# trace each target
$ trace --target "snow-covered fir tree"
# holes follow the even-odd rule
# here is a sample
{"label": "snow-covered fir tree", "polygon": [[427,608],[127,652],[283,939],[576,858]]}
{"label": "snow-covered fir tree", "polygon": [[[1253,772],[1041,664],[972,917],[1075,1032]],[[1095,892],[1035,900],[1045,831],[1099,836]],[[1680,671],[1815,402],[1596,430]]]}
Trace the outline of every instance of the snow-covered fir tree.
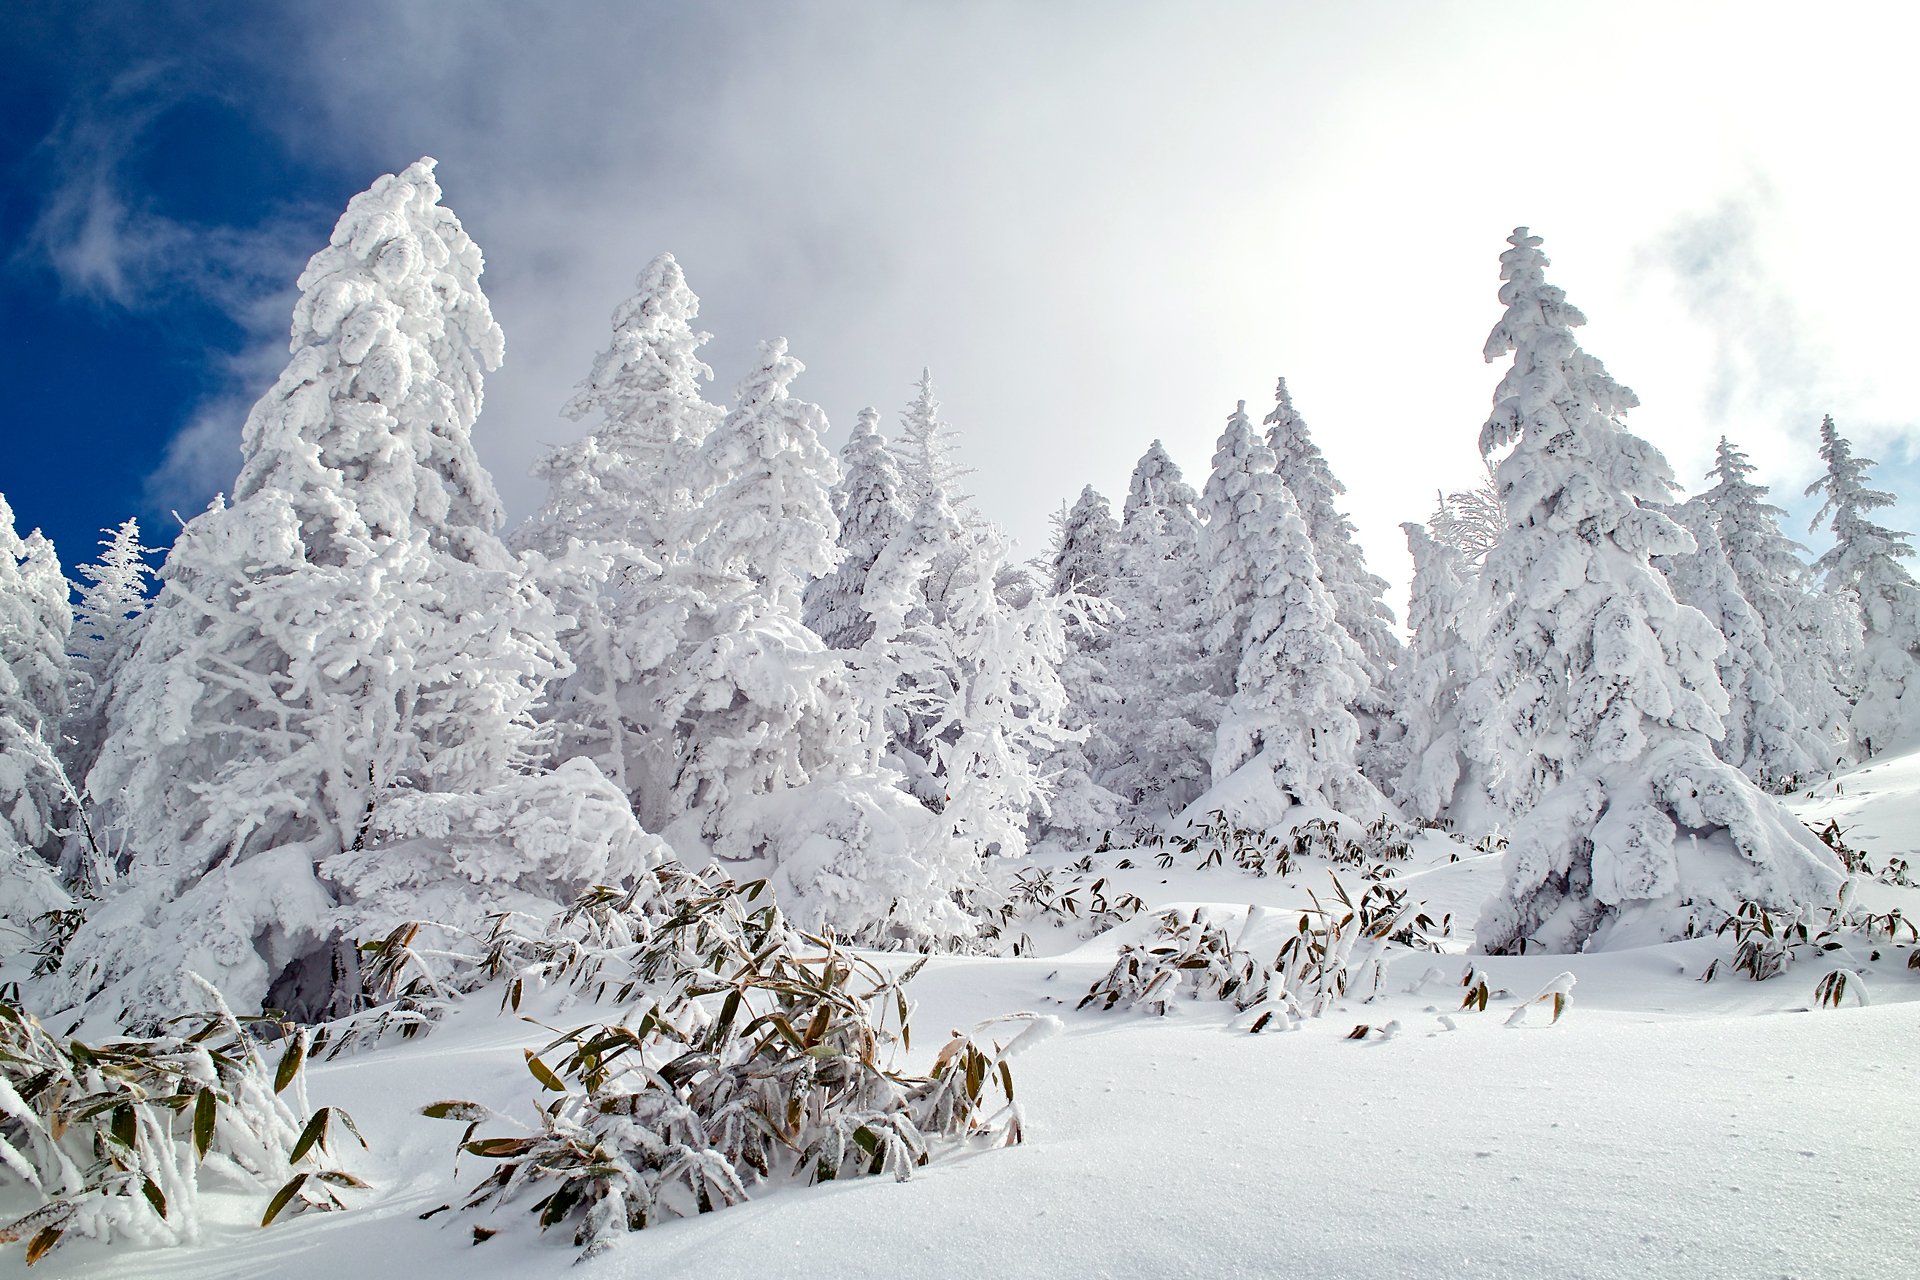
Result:
{"label": "snow-covered fir tree", "polygon": [[848,741],[861,739],[843,666],[803,624],[800,597],[806,583],[834,567],[838,527],[827,495],[838,471],[819,439],[826,418],[818,406],[791,396],[788,386],[803,369],[781,340],[760,343],[755,366],[738,388],[735,406],[704,442],[696,459],[697,482],[709,496],[689,517],[683,549],[669,560],[663,587],[679,601],[673,649],[661,655],[656,694],[675,753],[667,800],[672,815],[693,820],[698,838],[714,843],[723,857],[746,857],[755,854],[758,798],[800,785],[844,762]]}
{"label": "snow-covered fir tree", "polygon": [[840,561],[834,569],[808,586],[804,598],[806,622],[830,649],[860,649],[872,635],[872,621],[864,605],[866,579],[885,546],[900,535],[912,517],[901,470],[887,442],[878,429],[879,411],[869,407],[861,410],[851,434],[839,455],[840,477],[831,491],[832,509],[839,522]]}
{"label": "snow-covered fir tree", "polygon": [[634,293],[613,311],[612,338],[563,410],[568,418],[595,422],[580,442],[552,450],[534,472],[549,483],[545,505],[515,533],[515,543],[555,554],[570,540],[632,545],[651,561],[663,560],[687,513],[703,495],[691,488],[693,454],[721,418],[722,410],[704,400],[700,387],[714,376],[697,352],[711,336],[694,328],[700,306],[673,254],[662,253],[637,275]]}
{"label": "snow-covered fir tree", "polygon": [[[1410,522],[1402,525],[1414,566],[1408,615],[1411,639],[1395,681],[1402,764],[1391,794],[1410,817],[1436,822],[1452,818],[1464,766],[1459,700],[1467,683],[1473,677],[1476,603],[1462,554],[1455,546],[1432,535],[1426,526]],[[1462,812],[1460,822],[1472,827],[1482,815]],[[1472,808],[1474,797],[1469,793],[1464,807]]]}
{"label": "snow-covered fir tree", "polygon": [[1215,690],[1204,635],[1209,589],[1200,551],[1202,530],[1194,509],[1198,498],[1157,439],[1136,464],[1124,508],[1111,596],[1120,613],[1105,655],[1114,698],[1106,707],[1106,736],[1114,751],[1102,781],[1136,809],[1154,817],[1182,810],[1210,784],[1214,737],[1223,703]]}
{"label": "snow-covered fir tree", "polygon": [[72,777],[84,779],[96,761],[106,728],[106,713],[120,671],[132,653],[149,603],[148,587],[154,573],[146,558],[155,552],[141,544],[138,519],[128,518],[103,541],[100,561],[77,568],[83,583],[74,612],[71,645],[73,698],[66,724],[68,768]]}
{"label": "snow-covered fir tree", "polygon": [[[1215,652],[1227,659],[1238,646],[1231,692],[1217,734],[1211,771],[1216,793],[1245,768],[1249,777],[1235,780],[1233,789],[1280,797],[1293,804],[1336,809],[1368,819],[1385,811],[1384,798],[1359,771],[1360,726],[1351,709],[1368,681],[1356,644],[1336,620],[1334,603],[1321,580],[1310,537],[1293,496],[1274,470],[1274,453],[1254,433],[1241,403],[1220,439],[1209,489],[1212,514],[1207,530],[1216,599]],[[1278,811],[1243,815],[1277,820]],[[1231,625],[1236,612],[1245,618],[1237,628]]]}
{"label": "snow-covered fir tree", "polygon": [[1705,505],[1697,498],[1670,510],[1676,519],[1693,537],[1697,549],[1654,558],[1679,602],[1699,610],[1727,642],[1715,665],[1729,702],[1722,735],[1715,745],[1716,753],[1770,790],[1779,791],[1826,766],[1826,745],[1806,725],[1785,691],[1781,670],[1768,644],[1766,626],[1742,593]]}
{"label": "snow-covered fir tree", "polygon": [[1201,558],[1207,572],[1206,645],[1212,669],[1212,688],[1223,700],[1232,695],[1258,581],[1264,569],[1243,526],[1258,515],[1262,501],[1254,475],[1273,475],[1273,453],[1256,434],[1241,400],[1218,440],[1210,474],[1200,495],[1199,510],[1203,523]]}
{"label": "snow-covered fir tree", "polygon": [[1820,739],[1814,762],[1821,769],[1831,768],[1847,749],[1849,738],[1845,672],[1858,641],[1858,621],[1850,599],[1814,590],[1801,545],[1788,538],[1781,526],[1786,511],[1766,501],[1769,489],[1748,479],[1756,471],[1744,452],[1723,436],[1718,443],[1715,466],[1707,474],[1715,483],[1694,500],[1708,513],[1743,597],[1758,616],[1763,636],[1778,662],[1784,697],[1791,711]]}
{"label": "snow-covered fir tree", "polygon": [[595,420],[585,438],[551,451],[535,469],[548,485],[544,506],[514,533],[515,544],[543,553],[542,587],[571,621],[560,637],[574,671],[551,688],[543,718],[551,723],[557,756],[586,755],[643,809],[645,795],[672,766],[672,755],[642,675],[664,660],[669,632],[661,619],[678,616],[676,599],[661,583],[662,568],[684,549],[685,526],[700,496],[693,458],[724,412],[703,398],[701,387],[714,375],[697,353],[711,336],[694,328],[700,305],[672,254],[660,254],[637,276],[635,293],[614,309],[611,340],[564,409],[569,418]]}
{"label": "snow-covered fir tree", "polygon": [[1850,723],[1852,735],[1864,755],[1873,755],[1913,742],[1920,733],[1920,586],[1902,562],[1914,557],[1908,533],[1891,530],[1872,519],[1870,513],[1894,505],[1894,495],[1868,486],[1873,460],[1856,456],[1829,414],[1820,427],[1820,453],[1827,473],[1808,487],[1807,494],[1824,497],[1812,526],[1827,521],[1836,541],[1814,564],[1829,594],[1850,596],[1857,602],[1864,634],[1855,672],[1857,694]]}
{"label": "snow-covered fir tree", "polygon": [[974,470],[958,462],[956,430],[941,415],[941,405],[934,393],[930,370],[923,369],[914,398],[903,412],[894,450],[905,484],[903,495],[910,510],[914,510],[936,490],[960,518],[964,526],[975,529],[981,522],[962,483]]}
{"label": "snow-covered fir tree", "polygon": [[62,722],[67,708],[69,672],[67,650],[72,619],[67,586],[51,543],[36,529],[23,539],[17,533],[11,506],[0,495],[0,957],[27,949],[38,937],[38,922],[45,913],[70,906],[70,899],[51,862],[73,799],[57,753]]}
{"label": "snow-covered fir tree", "polygon": [[148,1016],[176,1008],[188,970],[214,981],[238,1007],[278,1006],[311,1017],[348,1006],[357,984],[355,939],[421,916],[474,926],[490,911],[562,901],[587,883],[639,870],[647,853],[636,833],[603,826],[564,837],[508,812],[561,799],[544,791],[528,799],[523,769],[540,749],[530,712],[544,685],[563,669],[553,610],[500,540],[501,503],[470,442],[485,372],[499,365],[503,339],[480,289],[481,253],[440,199],[432,160],[422,160],[356,197],[300,278],[286,371],[248,415],[233,502],[219,500],[185,527],[160,574],[164,585],[110,703],[108,739],[87,785],[131,865],[121,889],[94,909],[68,949],[57,994]]}
{"label": "snow-covered fir tree", "polygon": [[1477,936],[1494,954],[1534,947],[1557,951],[1636,945],[1709,929],[1747,900],[1784,908],[1826,900],[1842,879],[1835,857],[1749,778],[1712,754],[1728,704],[1713,664],[1725,643],[1704,615],[1677,602],[1649,557],[1692,552],[1693,539],[1660,508],[1675,488],[1663,456],[1619,421],[1638,400],[1573,338],[1585,318],[1546,278],[1540,238],[1519,227],[1501,257],[1503,314],[1484,347],[1488,362],[1513,355],[1480,438],[1484,455],[1511,445],[1497,472],[1509,527],[1487,560],[1481,583],[1491,624],[1478,675],[1462,701],[1465,746],[1478,776],[1513,813],[1503,887],[1484,907]]}
{"label": "snow-covered fir tree", "polygon": [[1122,800],[1100,781],[1115,753],[1115,744],[1107,735],[1111,705],[1116,697],[1106,660],[1115,613],[1111,598],[1117,570],[1118,528],[1106,498],[1089,485],[1060,520],[1058,535],[1049,565],[1050,594],[1062,612],[1064,645],[1058,673],[1068,701],[1062,722],[1079,736],[1061,743],[1045,762],[1053,792],[1043,830],[1048,840],[1063,846],[1092,845],[1119,825]]}
{"label": "snow-covered fir tree", "polygon": [[1346,493],[1293,404],[1284,377],[1276,383],[1275,406],[1262,423],[1268,427],[1267,442],[1275,456],[1275,471],[1298,504],[1324,585],[1335,606],[1335,619],[1357,644],[1369,686],[1359,695],[1358,710],[1372,722],[1368,730],[1377,733],[1391,713],[1389,687],[1392,670],[1402,658],[1403,645],[1394,630],[1395,616],[1384,598],[1388,583],[1370,572],[1351,521],[1338,509],[1338,500]]}

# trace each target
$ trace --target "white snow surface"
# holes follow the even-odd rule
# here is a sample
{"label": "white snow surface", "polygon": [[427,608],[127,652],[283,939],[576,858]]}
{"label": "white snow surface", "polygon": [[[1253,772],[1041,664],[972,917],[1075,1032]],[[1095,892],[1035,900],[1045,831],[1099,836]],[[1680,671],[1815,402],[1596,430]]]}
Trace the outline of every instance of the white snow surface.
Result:
{"label": "white snow surface", "polygon": [[[1873,966],[1869,1006],[1818,1009],[1812,992],[1827,963],[1805,959],[1771,982],[1699,975],[1732,944],[1712,937],[1598,954],[1466,957],[1478,904],[1499,883],[1500,858],[1427,834],[1394,881],[1454,922],[1444,955],[1393,948],[1385,994],[1282,1033],[1237,1031],[1231,1005],[1181,999],[1167,1018],[1073,1008],[1121,947],[1151,929],[1150,912],[1084,942],[1065,928],[1023,958],[935,957],[913,984],[916,1067],[956,1028],[1020,1008],[1060,1015],[1067,1028],[1014,1063],[1028,1138],[1014,1149],[946,1153],[904,1184],[878,1178],[759,1192],[753,1203],[644,1230],[576,1272],[568,1231],[539,1235],[524,1200],[486,1214],[417,1215],[463,1197],[489,1162],[453,1155],[458,1126],[416,1114],[436,1099],[467,1097],[525,1119],[539,1090],[520,1057],[552,1035],[478,995],[432,1034],[310,1067],[312,1104],[346,1107],[373,1145],[352,1167],[375,1186],[349,1213],[305,1215],[259,1230],[257,1198],[204,1196],[209,1221],[198,1246],[136,1252],[77,1240],[40,1262],[33,1274],[90,1279],[405,1276],[415,1280],[596,1276],[863,1276],[1906,1277],[1920,1251],[1910,1178],[1920,1084],[1920,972]],[[1838,818],[1855,848],[1920,860],[1920,753],[1874,761],[1791,801],[1808,822]],[[1151,906],[1209,905],[1230,919],[1248,905],[1298,906],[1329,888],[1325,866],[1308,858],[1291,878],[1255,878],[1231,866],[1161,868],[1150,850],[1108,850],[1095,865]],[[1860,901],[1920,913],[1920,890],[1864,881]],[[1486,1012],[1460,1010],[1461,974],[1474,963],[1493,989]],[[548,1000],[522,1010],[561,1030],[601,1015]],[[1541,1005],[1510,1026],[1514,1009],[1554,989],[1572,994],[1557,1023]],[[0,1275],[25,1275],[18,1248],[0,1253]],[[484,1244],[470,1244],[474,1224],[500,1230]],[[1350,1041],[1356,1025],[1392,1030]]]}

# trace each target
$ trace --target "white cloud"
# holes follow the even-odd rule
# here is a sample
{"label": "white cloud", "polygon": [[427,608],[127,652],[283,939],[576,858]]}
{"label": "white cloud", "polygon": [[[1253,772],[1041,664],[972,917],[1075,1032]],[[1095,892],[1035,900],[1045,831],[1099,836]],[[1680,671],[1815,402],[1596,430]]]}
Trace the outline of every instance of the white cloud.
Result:
{"label": "white cloud", "polygon": [[1282,5],[652,6],[329,6],[277,59],[301,114],[275,123],[292,145],[371,178],[431,152],[452,205],[489,254],[488,288],[508,337],[508,366],[491,381],[477,441],[515,511],[537,498],[525,469],[542,445],[577,432],[557,411],[605,338],[607,314],[652,254],[674,250],[703,300],[723,397],[757,339],[784,333],[810,369],[796,387],[845,426],[862,403],[897,410],[927,363],[965,440],[985,507],[1036,551],[1050,511],[1089,481],[1116,495],[1146,442],[1161,436],[1197,483],[1235,399],[1260,407],[1283,372],[1342,480],[1375,568],[1404,581],[1399,521],[1429,512],[1434,488],[1472,482],[1475,435],[1497,377],[1477,356],[1497,308],[1496,256],[1515,222],[1545,234],[1556,279],[1593,318],[1587,342],[1647,403],[1634,420],[1693,479],[1722,429],[1747,437],[1784,492],[1815,466],[1802,400],[1818,391],[1878,449],[1914,427],[1910,391],[1892,373],[1911,339],[1901,308],[1920,285],[1920,254],[1869,232],[1912,222],[1899,32],[1762,5],[1566,5],[1526,12],[1491,7]]}

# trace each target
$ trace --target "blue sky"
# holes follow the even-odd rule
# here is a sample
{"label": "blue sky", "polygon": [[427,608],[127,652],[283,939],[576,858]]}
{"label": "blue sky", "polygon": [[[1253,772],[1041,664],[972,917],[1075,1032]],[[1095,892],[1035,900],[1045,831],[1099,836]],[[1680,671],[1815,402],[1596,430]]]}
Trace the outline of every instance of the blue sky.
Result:
{"label": "blue sky", "polygon": [[98,528],[138,513],[157,540],[232,480],[244,412],[282,365],[293,280],[352,193],[423,154],[437,155],[446,198],[488,255],[487,287],[509,343],[475,439],[516,517],[539,497],[525,471],[541,449],[580,431],[557,412],[605,339],[608,315],[649,257],[674,250],[702,299],[722,401],[759,338],[785,334],[809,369],[794,389],[828,408],[837,444],[862,404],[897,413],[925,363],[959,429],[984,509],[1037,552],[1049,512],[1089,482],[1116,496],[1147,441],[1160,436],[1196,483],[1236,398],[1262,410],[1281,373],[1345,483],[1367,552],[1386,578],[1405,581],[1398,521],[1428,514],[1434,488],[1473,480],[1473,441],[1499,373],[1480,362],[1505,234],[1521,221],[1545,235],[1555,278],[1594,320],[1583,339],[1644,401],[1632,420],[1695,483],[1723,431],[1744,443],[1789,506],[1815,469],[1814,428],[1829,410],[1903,497],[1920,492],[1908,300],[1920,287],[1905,67],[1911,21],[1898,6],[1852,6],[1839,18],[1770,5],[1220,4],[733,5],[348,3],[12,4],[0,29],[0,362],[12,417],[0,479],[23,527],[43,527],[70,564],[92,558]]}

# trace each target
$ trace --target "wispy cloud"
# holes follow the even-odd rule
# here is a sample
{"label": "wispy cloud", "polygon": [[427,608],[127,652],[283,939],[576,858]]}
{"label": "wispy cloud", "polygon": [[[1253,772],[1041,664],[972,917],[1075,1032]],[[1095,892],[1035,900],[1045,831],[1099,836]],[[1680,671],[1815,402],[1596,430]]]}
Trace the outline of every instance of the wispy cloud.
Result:
{"label": "wispy cloud", "polygon": [[1703,386],[1703,406],[1716,421],[1727,422],[1749,413],[1770,418],[1798,412],[1822,399],[1829,357],[1787,285],[1775,277],[1769,264],[1779,256],[1768,249],[1769,227],[1777,207],[1777,197],[1765,180],[1754,176],[1742,190],[1730,193],[1710,211],[1680,217],[1652,250],[1659,266],[1665,269],[1689,314],[1708,331],[1713,359]]}
{"label": "wispy cloud", "polygon": [[163,313],[182,306],[209,309],[228,320],[239,340],[225,349],[193,352],[207,372],[208,391],[191,409],[143,491],[149,514],[189,513],[232,482],[246,408],[285,360],[285,334],[294,278],[314,243],[312,211],[285,204],[264,211],[246,226],[190,221],[170,216],[131,176],[157,122],[201,92],[173,65],[154,61],[127,71],[99,90],[78,95],[36,151],[39,213],[10,264],[16,269],[51,271],[66,296],[127,313]]}

